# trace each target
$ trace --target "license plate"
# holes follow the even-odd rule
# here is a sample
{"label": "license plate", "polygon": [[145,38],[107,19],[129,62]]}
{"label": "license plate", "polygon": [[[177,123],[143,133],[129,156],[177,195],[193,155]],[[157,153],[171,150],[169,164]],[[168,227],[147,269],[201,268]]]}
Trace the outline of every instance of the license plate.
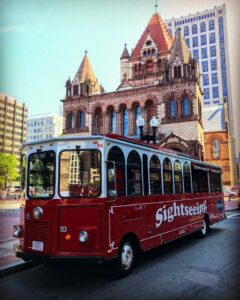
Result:
{"label": "license plate", "polygon": [[44,243],[42,242],[37,241],[33,241],[32,244],[32,250],[41,251],[43,251]]}

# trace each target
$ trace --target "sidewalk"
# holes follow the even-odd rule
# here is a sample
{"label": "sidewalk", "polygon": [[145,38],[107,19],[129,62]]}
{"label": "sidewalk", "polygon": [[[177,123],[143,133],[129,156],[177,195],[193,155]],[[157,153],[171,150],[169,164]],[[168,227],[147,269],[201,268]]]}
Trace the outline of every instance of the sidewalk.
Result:
{"label": "sidewalk", "polygon": [[13,199],[8,199],[4,201],[0,199],[0,231],[1,229],[0,236],[0,277],[4,276],[4,274],[9,272],[13,269],[19,267],[24,264],[23,260],[16,257],[13,249],[15,244],[18,244],[18,239],[12,236],[13,229],[13,225],[14,225],[20,222],[20,209],[21,201]]}

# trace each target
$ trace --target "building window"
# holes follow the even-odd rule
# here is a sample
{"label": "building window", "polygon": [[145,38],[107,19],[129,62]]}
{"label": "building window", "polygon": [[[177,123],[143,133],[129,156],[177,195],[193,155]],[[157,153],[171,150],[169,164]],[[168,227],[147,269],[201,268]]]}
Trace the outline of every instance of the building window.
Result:
{"label": "building window", "polygon": [[209,78],[208,74],[203,74],[203,84],[204,86],[208,86],[209,84]]}
{"label": "building window", "polygon": [[204,22],[203,21],[200,25],[200,31],[201,33],[206,32],[206,23]]}
{"label": "building window", "polygon": [[205,88],[203,89],[204,95],[204,100],[209,100],[210,98],[209,88]]}
{"label": "building window", "polygon": [[74,114],[72,113],[70,113],[69,118],[69,128],[72,129],[74,128]]}
{"label": "building window", "polygon": [[175,118],[176,116],[176,110],[175,103],[174,99],[171,99],[169,103],[169,118]]}
{"label": "building window", "polygon": [[174,78],[181,78],[181,66],[177,66],[175,67],[174,68]]}
{"label": "building window", "polygon": [[78,95],[78,85],[74,85],[73,88],[73,94],[74,96]]}
{"label": "building window", "polygon": [[212,59],[211,62],[211,69],[212,71],[216,71],[217,69],[217,60],[216,59]]}
{"label": "building window", "polygon": [[212,84],[218,84],[218,78],[217,73],[212,73]]}
{"label": "building window", "polygon": [[190,48],[190,39],[188,38],[185,39],[187,47]]}
{"label": "building window", "polygon": [[204,35],[201,35],[201,45],[204,46],[207,44],[206,34],[202,34]]}
{"label": "building window", "polygon": [[78,128],[84,128],[85,120],[84,112],[80,111],[78,114]]}
{"label": "building window", "polygon": [[212,92],[213,90],[213,98],[215,99],[219,98],[219,93],[218,86],[214,86]]}
{"label": "building window", "polygon": [[215,24],[213,19],[209,21],[209,31],[216,29],[215,28]]}
{"label": "building window", "polygon": [[138,136],[140,135],[140,130],[138,126],[136,126],[136,122],[137,120],[141,115],[141,109],[139,105],[138,105],[134,107],[134,124],[133,124],[135,128],[135,135]]}
{"label": "building window", "polygon": [[154,61],[150,60],[148,62],[147,60],[146,66],[146,70],[147,74],[149,74],[153,73],[153,62]]}
{"label": "building window", "polygon": [[189,36],[189,26],[185,26],[184,29],[184,36]]}
{"label": "building window", "polygon": [[192,39],[192,42],[193,48],[198,47],[198,36],[194,36]]}
{"label": "building window", "polygon": [[211,32],[209,35],[209,40],[210,44],[214,44],[215,42],[215,32]]}
{"label": "building window", "polygon": [[213,159],[219,159],[220,157],[220,143],[218,139],[214,139],[212,142],[212,155]]}
{"label": "building window", "polygon": [[116,112],[115,114],[114,109],[113,107],[109,107],[107,111],[107,115],[108,127],[108,132],[115,133],[116,133]]}
{"label": "building window", "polygon": [[99,106],[98,108],[96,108],[93,118],[93,133],[96,134],[102,134],[103,132],[103,117],[102,110]]}
{"label": "building window", "polygon": [[202,59],[204,59],[208,57],[207,48],[205,47],[206,48],[201,48],[201,53]]}
{"label": "building window", "polygon": [[208,72],[208,61],[203,61],[202,64],[202,71],[204,72]]}
{"label": "building window", "polygon": [[190,108],[189,101],[188,97],[184,97],[182,104],[182,113],[183,117],[188,117],[190,114]]}
{"label": "building window", "polygon": [[192,34],[197,34],[198,33],[197,26],[198,25],[194,24],[192,26]]}
{"label": "building window", "polygon": [[122,110],[122,128],[123,136],[128,136],[128,111],[126,107],[125,106]]}
{"label": "building window", "polygon": [[212,57],[216,57],[216,46],[210,46],[210,56]]}
{"label": "building window", "polygon": [[193,58],[197,60],[199,59],[199,53],[198,49],[194,49],[193,52]]}

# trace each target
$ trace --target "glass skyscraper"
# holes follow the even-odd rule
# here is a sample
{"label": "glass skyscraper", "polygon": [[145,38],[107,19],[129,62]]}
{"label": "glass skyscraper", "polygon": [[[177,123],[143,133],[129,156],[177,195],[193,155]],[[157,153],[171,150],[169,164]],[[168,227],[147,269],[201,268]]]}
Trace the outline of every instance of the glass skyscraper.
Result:
{"label": "glass skyscraper", "polygon": [[233,112],[231,90],[230,80],[229,59],[226,14],[226,6],[222,5],[203,12],[199,12],[183,17],[170,19],[165,21],[169,31],[174,37],[176,30],[180,28],[193,57],[199,61],[199,66],[201,75],[201,85],[203,93],[203,120],[204,132],[210,132],[226,130],[226,126],[224,116],[224,99],[226,99],[228,106],[229,137],[231,162],[233,173],[231,174],[236,174],[236,161],[235,138],[233,120]]}
{"label": "glass skyscraper", "polygon": [[228,61],[226,58],[228,54],[228,50],[226,28],[226,10],[225,5],[219,7],[215,7],[214,9],[175,19],[174,18],[166,21],[166,23],[170,32],[173,36],[178,28],[181,28],[182,33],[185,38],[186,43],[192,54],[193,58],[198,59],[201,75],[201,81],[203,92],[204,92],[203,101],[204,106],[207,105],[222,104],[225,96],[227,100],[230,100],[229,70]]}

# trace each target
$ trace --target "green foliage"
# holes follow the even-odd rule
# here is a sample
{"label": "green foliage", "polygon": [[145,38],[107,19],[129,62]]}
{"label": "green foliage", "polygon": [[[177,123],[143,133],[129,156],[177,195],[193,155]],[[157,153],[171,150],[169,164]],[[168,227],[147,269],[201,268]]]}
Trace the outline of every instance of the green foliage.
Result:
{"label": "green foliage", "polygon": [[19,178],[18,167],[19,163],[15,155],[6,154],[4,153],[0,153],[0,187],[6,187],[7,183],[8,183]]}

